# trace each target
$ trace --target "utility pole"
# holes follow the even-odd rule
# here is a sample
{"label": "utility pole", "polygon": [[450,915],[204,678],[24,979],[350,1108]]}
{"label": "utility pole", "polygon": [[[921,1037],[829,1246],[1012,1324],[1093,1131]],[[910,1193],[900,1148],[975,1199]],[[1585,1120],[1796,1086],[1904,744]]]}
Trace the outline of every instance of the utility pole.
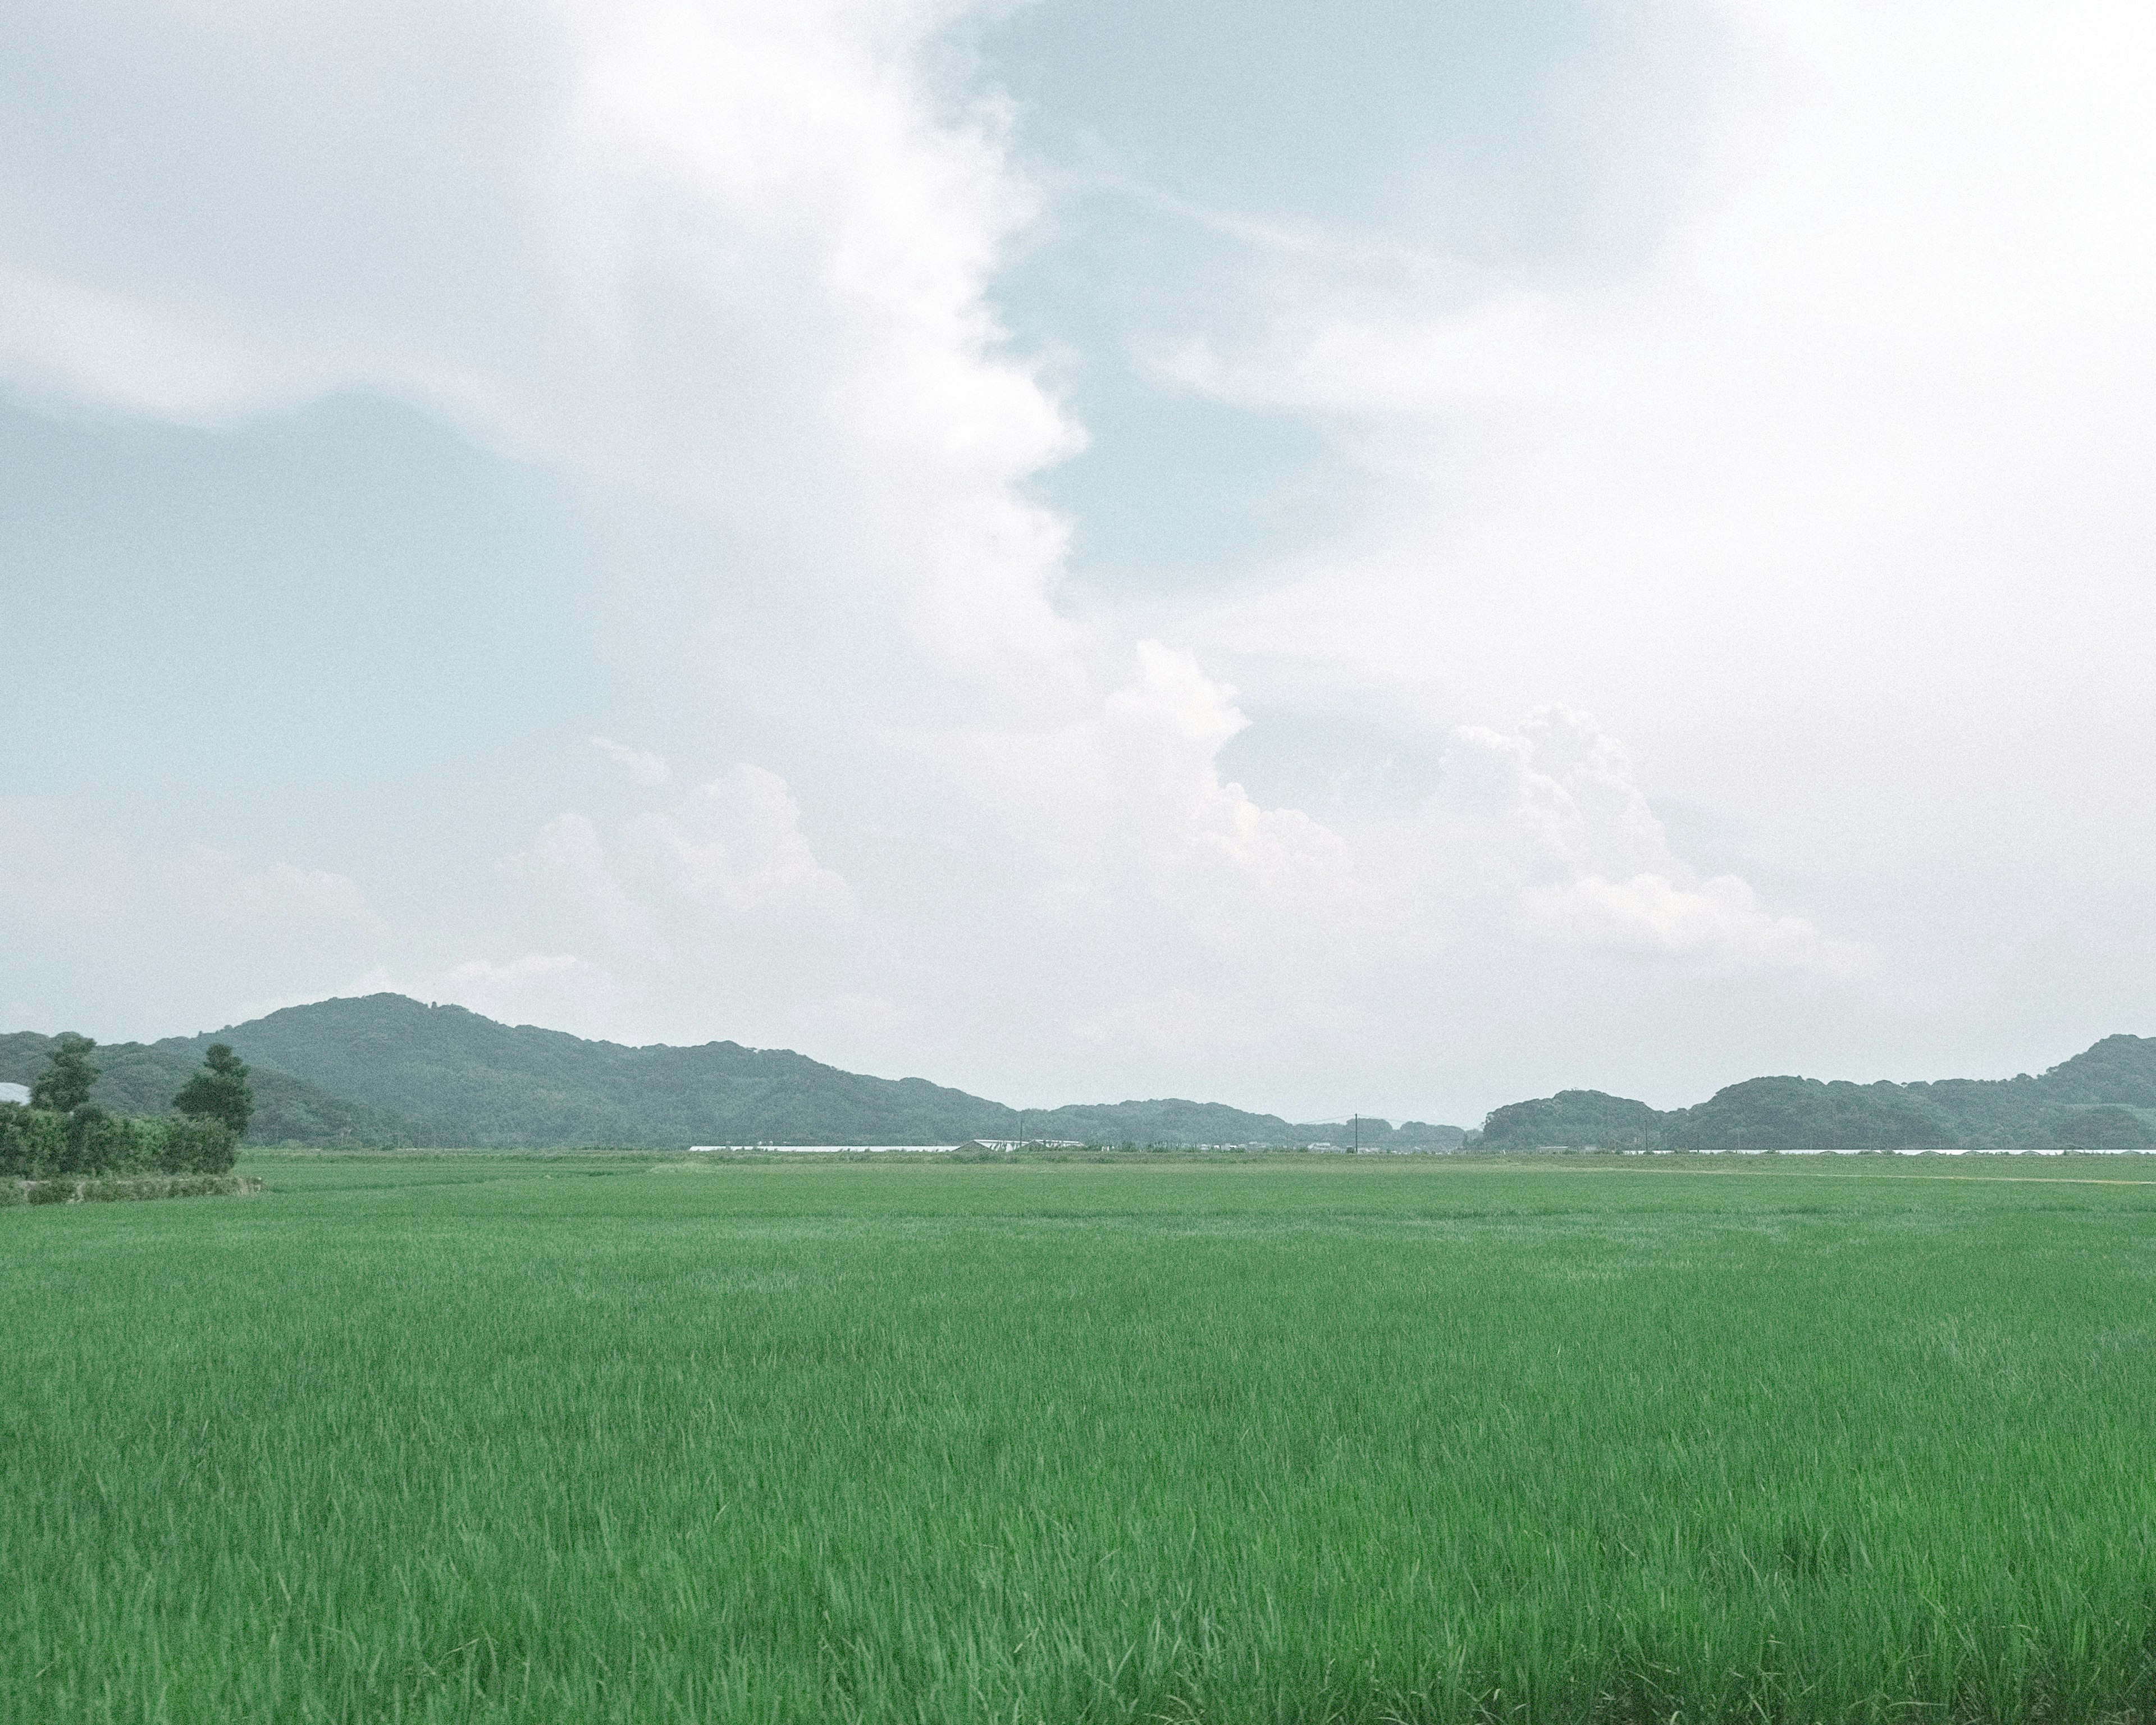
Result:
{"label": "utility pole", "polygon": [[1354,1153],[1359,1155],[1359,1115],[1351,1117],[1353,1131],[1353,1141]]}

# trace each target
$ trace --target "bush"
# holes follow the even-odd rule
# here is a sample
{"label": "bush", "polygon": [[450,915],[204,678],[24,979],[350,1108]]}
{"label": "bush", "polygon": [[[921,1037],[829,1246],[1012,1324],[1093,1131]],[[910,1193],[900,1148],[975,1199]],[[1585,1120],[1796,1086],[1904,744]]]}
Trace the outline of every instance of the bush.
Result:
{"label": "bush", "polygon": [[149,1168],[155,1161],[159,1135],[157,1122],[116,1115],[95,1104],[85,1104],[66,1116],[66,1149],[61,1165],[51,1172],[89,1175],[131,1173]]}
{"label": "bush", "polygon": [[95,1104],[85,1104],[65,1114],[11,1103],[0,1103],[0,1178],[121,1176],[151,1172],[213,1175],[228,1173],[236,1158],[237,1137],[229,1126],[212,1117],[177,1115],[150,1119],[116,1115]]}
{"label": "bush", "polygon": [[39,1175],[55,1168],[64,1158],[66,1143],[66,1117],[13,1102],[0,1103],[0,1177],[25,1177]]}
{"label": "bush", "polygon": [[160,1139],[154,1165],[163,1173],[220,1175],[229,1172],[236,1158],[237,1136],[229,1124],[207,1115],[177,1115],[156,1122]]}

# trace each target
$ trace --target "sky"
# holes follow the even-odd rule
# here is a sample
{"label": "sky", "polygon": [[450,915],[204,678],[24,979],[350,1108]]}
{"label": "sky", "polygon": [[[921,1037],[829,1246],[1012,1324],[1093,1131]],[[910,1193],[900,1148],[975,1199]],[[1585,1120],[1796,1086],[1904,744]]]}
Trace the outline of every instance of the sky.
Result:
{"label": "sky", "polygon": [[1038,1106],[1175,1094],[1317,1120],[1361,1113],[1470,1124],[1503,1101],[1582,1086],[1676,1106],[1758,1072],[1904,1080],[2041,1070],[2110,1032],[2156,1033],[2156,19],[2123,3],[1370,0],[1353,12],[1281,0],[16,0],[0,26],[0,1026],[149,1039],[379,988],[623,1042],[734,1040]]}

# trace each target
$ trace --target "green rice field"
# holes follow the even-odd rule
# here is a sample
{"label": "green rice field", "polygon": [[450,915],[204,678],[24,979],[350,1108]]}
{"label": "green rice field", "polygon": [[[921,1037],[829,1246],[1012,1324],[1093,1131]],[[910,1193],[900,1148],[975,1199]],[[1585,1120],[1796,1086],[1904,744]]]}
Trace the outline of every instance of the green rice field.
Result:
{"label": "green rice field", "polygon": [[0,1721],[1206,1722],[2148,1720],[2156,1707],[2156,1158],[1261,1158],[682,1159],[404,1154],[249,1158],[264,1196],[0,1209]]}

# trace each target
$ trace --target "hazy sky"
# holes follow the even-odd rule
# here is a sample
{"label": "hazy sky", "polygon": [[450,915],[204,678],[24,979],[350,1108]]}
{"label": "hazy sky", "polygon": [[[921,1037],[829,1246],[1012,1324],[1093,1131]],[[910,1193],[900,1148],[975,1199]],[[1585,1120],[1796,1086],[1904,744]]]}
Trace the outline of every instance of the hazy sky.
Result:
{"label": "hazy sky", "polygon": [[300,1000],[388,988],[594,1036],[790,1046],[855,1070],[926,1076],[1026,1106],[1175,1093],[1322,1119],[1362,1111],[1471,1123],[1497,1102],[1583,1084],[1675,1105],[1760,1070],[1865,1078],[2008,1075],[2156,1023],[2156,17],[2139,5],[1962,0],[1371,0],[1351,8],[1250,0],[17,0],[0,12],[0,1023],[116,1038],[198,1031]]}

